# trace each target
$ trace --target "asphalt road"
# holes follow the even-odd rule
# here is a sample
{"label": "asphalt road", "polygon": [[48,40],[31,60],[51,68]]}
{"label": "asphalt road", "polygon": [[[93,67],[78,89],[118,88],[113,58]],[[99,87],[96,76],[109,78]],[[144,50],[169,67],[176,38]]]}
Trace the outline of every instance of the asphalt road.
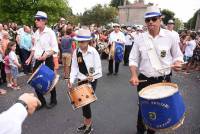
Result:
{"label": "asphalt road", "polygon": [[[130,75],[129,68],[121,64],[120,67],[119,74],[116,76],[107,76],[107,61],[103,59],[102,63],[103,67],[103,76],[98,82],[97,86],[96,93],[98,100],[92,104],[94,134],[136,134],[136,125],[138,106],[137,108],[138,99],[136,89],[136,87],[132,87],[128,82]],[[57,89],[57,93],[58,105],[54,108],[49,110],[45,108],[40,110],[36,112],[31,116],[26,119],[23,125],[23,134],[76,134],[76,128],[81,124],[82,120],[82,111],[79,109],[75,111],[73,110],[68,98],[66,91],[66,82],[61,78],[56,87]],[[161,134],[200,134],[200,86],[200,72],[193,72],[189,76],[182,73],[173,73],[172,81],[178,84],[180,92],[182,93],[185,102],[186,108],[186,117],[183,125],[175,131],[171,132],[158,132]],[[33,92],[33,90],[26,82],[29,76],[21,76],[19,79],[19,84],[23,90],[18,91],[14,91],[10,89],[6,90],[9,92],[4,96],[0,96],[0,113],[8,108],[14,103],[18,96],[24,92]],[[49,95],[47,95],[46,98],[49,103]]]}

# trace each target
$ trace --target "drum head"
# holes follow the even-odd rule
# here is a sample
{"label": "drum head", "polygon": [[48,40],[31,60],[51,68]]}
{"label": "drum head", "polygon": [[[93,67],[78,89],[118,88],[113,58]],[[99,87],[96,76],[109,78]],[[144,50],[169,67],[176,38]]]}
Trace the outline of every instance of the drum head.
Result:
{"label": "drum head", "polygon": [[156,84],[155,84],[148,86],[144,88],[139,92],[139,96],[142,98],[147,99],[151,99],[151,100],[155,99],[159,99],[168,97],[172,95],[177,92],[178,92],[178,86],[176,84],[172,83],[158,83]]}

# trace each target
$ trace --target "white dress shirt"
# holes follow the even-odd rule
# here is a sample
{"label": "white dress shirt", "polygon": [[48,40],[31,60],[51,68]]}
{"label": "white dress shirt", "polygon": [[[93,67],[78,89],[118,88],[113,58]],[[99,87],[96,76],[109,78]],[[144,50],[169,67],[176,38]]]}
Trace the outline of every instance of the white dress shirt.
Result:
{"label": "white dress shirt", "polygon": [[[98,79],[98,78],[102,77],[102,69],[100,57],[98,53],[95,48],[94,48],[90,46],[88,46],[88,49],[86,53],[82,53],[81,49],[78,48],[78,53],[79,52],[81,52],[83,56],[84,61],[86,65],[88,72],[91,67],[95,69],[94,70],[95,72],[93,73],[94,77],[94,79]],[[73,83],[77,79],[83,80],[87,78],[87,76],[83,74],[79,71],[79,69],[77,61],[77,56],[76,52],[77,50],[75,50],[73,54],[72,61],[70,76],[70,82]]]}
{"label": "white dress shirt", "polygon": [[42,55],[44,51],[47,52],[51,50],[52,50],[56,53],[58,53],[59,52],[57,40],[56,36],[53,30],[47,27],[45,27],[43,31],[43,32],[40,33],[39,30],[36,31],[34,35],[34,38],[35,42],[33,47],[32,50],[35,50],[34,54],[34,58],[36,59],[42,56]]}
{"label": "white dress shirt", "polygon": [[18,103],[15,104],[6,111],[0,114],[0,134],[21,134],[22,129],[21,131],[23,121],[24,121],[28,114],[26,109],[22,104]]}
{"label": "white dress shirt", "polygon": [[124,33],[123,33],[120,31],[116,33],[115,31],[114,31],[110,33],[109,40],[109,44],[112,44],[114,42],[119,42],[123,44],[126,42]]}
{"label": "white dress shirt", "polygon": [[[125,37],[126,42],[125,40],[125,46],[131,46],[133,44],[134,40],[134,35],[131,33],[127,33],[127,35]],[[130,34],[131,34],[131,35],[130,36]]]}
{"label": "white dress shirt", "polygon": [[[158,77],[163,75],[154,68],[152,67],[148,54],[148,50],[144,41],[142,34],[144,34],[144,36],[146,36],[151,39],[155,48],[162,67],[163,68],[169,67],[176,61],[183,61],[183,55],[179,47],[178,43],[174,38],[169,30],[161,29],[160,30],[159,35],[158,35],[154,38],[147,32],[140,34],[135,40],[135,42],[130,53],[129,60],[129,66],[133,66],[133,65],[139,68],[139,72],[143,74],[147,77]],[[171,69],[169,68],[164,70],[165,74],[166,75],[170,73],[171,71]],[[165,54],[164,58],[163,56],[162,58],[161,54],[163,51]]]}

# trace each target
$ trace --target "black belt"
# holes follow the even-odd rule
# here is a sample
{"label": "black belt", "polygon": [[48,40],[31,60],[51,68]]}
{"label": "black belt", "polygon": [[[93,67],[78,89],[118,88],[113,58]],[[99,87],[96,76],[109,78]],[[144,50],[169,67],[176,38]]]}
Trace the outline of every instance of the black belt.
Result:
{"label": "black belt", "polygon": [[145,75],[141,74],[140,73],[140,78],[141,76],[143,80],[144,79],[148,81],[155,81],[153,80],[160,81],[165,80],[169,81],[170,79],[171,74],[166,75],[162,76],[154,77],[146,77]]}

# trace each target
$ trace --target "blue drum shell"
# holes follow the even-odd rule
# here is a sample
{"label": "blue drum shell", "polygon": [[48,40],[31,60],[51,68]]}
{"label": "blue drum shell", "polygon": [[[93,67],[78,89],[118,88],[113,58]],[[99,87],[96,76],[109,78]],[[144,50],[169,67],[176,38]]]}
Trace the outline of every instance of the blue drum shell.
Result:
{"label": "blue drum shell", "polygon": [[50,68],[43,64],[44,65],[39,66],[41,67],[37,69],[39,70],[35,70],[37,71],[34,75],[32,79],[30,80],[29,84],[36,90],[42,94],[43,94],[47,93],[49,89],[52,84],[53,81],[55,77],[55,75],[54,70],[53,72]]}
{"label": "blue drum shell", "polygon": [[152,100],[139,97],[139,106],[140,106],[143,119],[144,123],[149,127],[155,129],[166,129],[171,127],[177,124],[184,116],[185,111],[185,107],[182,96],[180,95],[179,90],[172,95],[171,96],[160,99],[152,99]]}

